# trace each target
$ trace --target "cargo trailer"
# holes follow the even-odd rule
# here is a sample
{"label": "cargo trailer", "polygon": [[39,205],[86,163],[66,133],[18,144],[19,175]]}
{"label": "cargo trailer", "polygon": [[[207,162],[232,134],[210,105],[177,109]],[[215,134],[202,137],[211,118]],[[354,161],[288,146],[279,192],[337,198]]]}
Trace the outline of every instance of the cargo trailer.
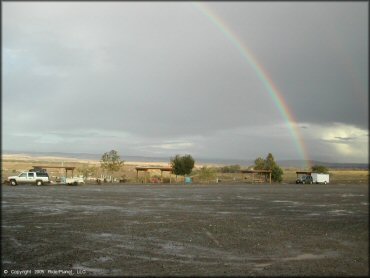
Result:
{"label": "cargo trailer", "polygon": [[329,174],[319,173],[311,173],[312,178],[313,182],[314,183],[318,184],[321,183],[325,184],[329,183]]}

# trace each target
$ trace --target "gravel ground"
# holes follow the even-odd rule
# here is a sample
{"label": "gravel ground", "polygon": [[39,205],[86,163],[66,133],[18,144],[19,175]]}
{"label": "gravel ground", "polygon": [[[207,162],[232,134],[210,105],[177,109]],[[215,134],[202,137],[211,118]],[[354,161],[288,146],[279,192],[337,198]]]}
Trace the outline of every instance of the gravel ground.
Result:
{"label": "gravel ground", "polygon": [[368,224],[369,208],[368,185],[297,185],[293,184],[277,185],[218,184],[212,185],[121,185],[93,185],[71,186],[52,185],[38,187],[30,185],[15,186],[2,186],[2,272],[5,276],[43,273],[48,276],[70,274],[85,276],[144,275],[167,276],[183,275],[214,276],[286,276],[290,275],[299,276],[365,276],[369,274],[369,235]]}

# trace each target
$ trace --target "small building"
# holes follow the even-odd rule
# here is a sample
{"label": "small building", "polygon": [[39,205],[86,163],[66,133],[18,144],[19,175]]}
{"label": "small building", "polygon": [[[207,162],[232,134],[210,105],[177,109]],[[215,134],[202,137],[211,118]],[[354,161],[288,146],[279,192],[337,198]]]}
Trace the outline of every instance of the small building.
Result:
{"label": "small building", "polygon": [[[171,184],[171,179],[172,167],[158,167],[154,166],[146,167],[141,167],[137,166],[135,168],[137,172],[137,181],[139,178],[139,171],[146,172],[150,170],[160,170],[161,172],[161,178],[162,180],[163,172],[169,172],[170,174],[170,182]],[[145,184],[146,182],[146,176],[145,179]]]}
{"label": "small building", "polygon": [[269,182],[271,185],[271,175],[272,171],[270,170],[241,170],[241,173],[250,174],[252,175],[252,183],[258,183]]}
{"label": "small building", "polygon": [[298,171],[296,172],[297,176],[297,179],[301,177],[302,176],[311,176],[312,172],[310,171]]}

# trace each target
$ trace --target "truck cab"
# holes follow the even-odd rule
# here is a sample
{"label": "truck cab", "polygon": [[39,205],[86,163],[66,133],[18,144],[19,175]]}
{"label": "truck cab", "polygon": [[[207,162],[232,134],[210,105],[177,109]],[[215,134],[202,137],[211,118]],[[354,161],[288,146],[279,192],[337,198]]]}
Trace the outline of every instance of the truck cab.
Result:
{"label": "truck cab", "polygon": [[311,175],[304,175],[300,176],[298,179],[297,177],[296,184],[313,184],[313,179]]}

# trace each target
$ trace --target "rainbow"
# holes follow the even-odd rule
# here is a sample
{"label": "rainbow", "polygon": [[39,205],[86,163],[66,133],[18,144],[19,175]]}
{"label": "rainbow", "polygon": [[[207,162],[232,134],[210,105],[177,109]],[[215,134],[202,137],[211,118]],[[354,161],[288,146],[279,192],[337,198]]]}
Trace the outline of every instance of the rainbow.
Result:
{"label": "rainbow", "polygon": [[263,67],[258,61],[251,51],[242,42],[238,37],[218,15],[209,8],[206,4],[194,1],[193,6],[210,20],[236,48],[240,54],[254,70],[260,80],[266,88],[269,95],[286,123],[294,142],[294,144],[300,157],[305,161],[307,170],[310,166],[310,161],[307,150],[302,137],[297,123],[283,96],[279,91],[276,86]]}

